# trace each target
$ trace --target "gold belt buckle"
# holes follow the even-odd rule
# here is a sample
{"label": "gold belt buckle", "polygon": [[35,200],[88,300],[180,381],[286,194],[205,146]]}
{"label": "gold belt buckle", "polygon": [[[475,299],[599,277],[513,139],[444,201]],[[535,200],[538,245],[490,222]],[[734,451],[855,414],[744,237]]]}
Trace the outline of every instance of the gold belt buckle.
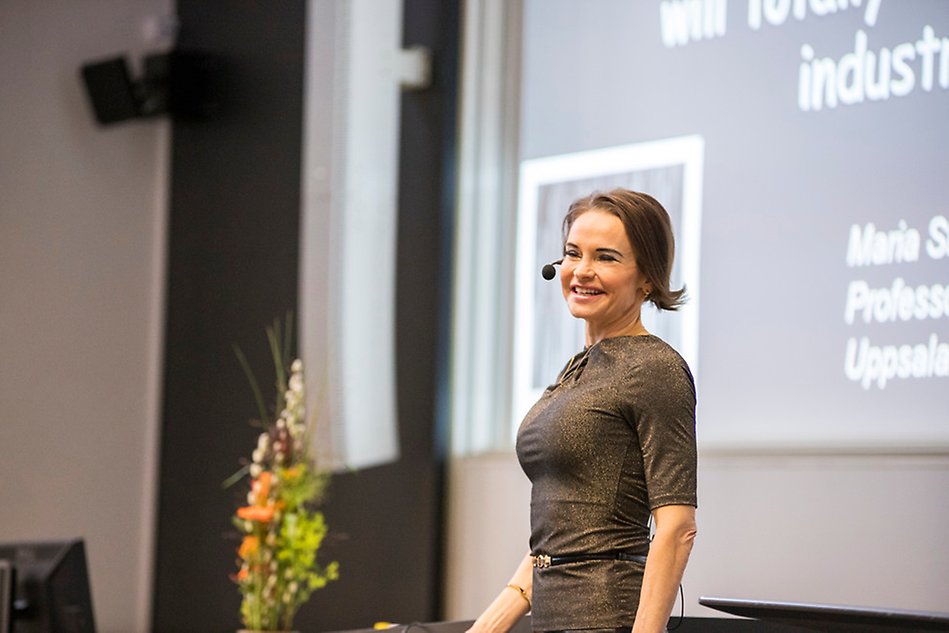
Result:
{"label": "gold belt buckle", "polygon": [[551,557],[548,555],[544,555],[542,554],[531,557],[533,558],[533,567],[540,569],[544,569],[551,566]]}

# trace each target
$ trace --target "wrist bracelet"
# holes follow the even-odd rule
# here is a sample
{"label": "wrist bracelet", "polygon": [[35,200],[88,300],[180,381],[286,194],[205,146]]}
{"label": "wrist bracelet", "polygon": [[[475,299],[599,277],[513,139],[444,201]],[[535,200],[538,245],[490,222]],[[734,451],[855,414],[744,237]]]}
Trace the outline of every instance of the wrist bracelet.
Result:
{"label": "wrist bracelet", "polygon": [[517,585],[509,583],[505,587],[513,589],[518,592],[523,599],[527,602],[528,608],[529,613],[532,608],[532,604],[530,598],[525,590],[521,587]]}

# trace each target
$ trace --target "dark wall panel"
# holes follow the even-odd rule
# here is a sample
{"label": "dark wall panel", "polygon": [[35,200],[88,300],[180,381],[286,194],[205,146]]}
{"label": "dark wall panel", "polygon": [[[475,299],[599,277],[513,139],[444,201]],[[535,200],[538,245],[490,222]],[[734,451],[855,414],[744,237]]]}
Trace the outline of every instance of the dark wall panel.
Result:
{"label": "dark wall panel", "polygon": [[225,106],[217,118],[201,122],[174,122],[172,150],[164,403],[153,621],[155,631],[224,631],[238,628],[239,592],[227,576],[234,571],[236,536],[228,519],[236,506],[239,490],[223,491],[221,483],[253,449],[257,431],[247,423],[255,408],[231,345],[240,344],[256,367],[266,371],[268,356],[263,328],[276,317],[296,308],[299,219],[305,7],[303,0],[276,3],[202,0],[179,2],[180,48],[203,50],[220,59],[224,66]]}
{"label": "dark wall panel", "polygon": [[[231,347],[237,343],[263,373],[269,362],[262,329],[274,318],[296,309],[305,38],[305,1],[178,0],[179,47],[204,50],[224,61],[227,97],[221,116],[206,122],[175,122],[173,136],[164,402],[153,622],[155,631],[232,631],[238,628],[239,593],[228,577],[233,571],[237,538],[229,523],[241,491],[222,491],[221,483],[253,449],[257,431],[246,422],[254,413],[253,401]],[[382,619],[402,622],[437,619],[440,598],[442,466],[436,410],[439,379],[445,366],[454,152],[458,2],[406,0],[406,43],[428,45],[436,52],[435,87],[403,97],[398,264],[397,349],[401,460],[397,463],[338,476],[333,480],[325,509],[332,533],[323,555],[341,562],[341,580],[316,593],[295,622],[300,631],[358,628]]]}

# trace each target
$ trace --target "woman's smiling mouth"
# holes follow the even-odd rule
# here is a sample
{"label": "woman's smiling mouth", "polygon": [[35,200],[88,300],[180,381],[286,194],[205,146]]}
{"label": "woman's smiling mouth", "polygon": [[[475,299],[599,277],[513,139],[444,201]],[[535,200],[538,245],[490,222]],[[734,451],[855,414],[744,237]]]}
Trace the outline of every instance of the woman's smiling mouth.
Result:
{"label": "woman's smiling mouth", "polygon": [[578,295],[585,296],[593,296],[605,294],[602,290],[577,286],[573,286],[571,289],[573,293]]}

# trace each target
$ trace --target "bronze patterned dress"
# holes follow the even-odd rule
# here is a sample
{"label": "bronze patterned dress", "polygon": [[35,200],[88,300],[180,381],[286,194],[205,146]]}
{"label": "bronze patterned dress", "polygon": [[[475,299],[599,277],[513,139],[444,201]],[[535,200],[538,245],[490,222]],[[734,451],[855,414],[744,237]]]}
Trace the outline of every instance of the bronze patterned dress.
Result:
{"label": "bronze patterned dress", "polygon": [[[568,556],[615,552],[645,554],[648,550],[648,517],[656,507],[675,504],[696,506],[695,388],[690,369],[678,353],[658,337],[647,335],[607,338],[576,355],[524,418],[518,433],[516,450],[521,466],[532,483],[530,547],[533,555]],[[644,565],[637,561],[591,560],[534,569],[532,628],[536,631],[631,627],[637,609]]]}

